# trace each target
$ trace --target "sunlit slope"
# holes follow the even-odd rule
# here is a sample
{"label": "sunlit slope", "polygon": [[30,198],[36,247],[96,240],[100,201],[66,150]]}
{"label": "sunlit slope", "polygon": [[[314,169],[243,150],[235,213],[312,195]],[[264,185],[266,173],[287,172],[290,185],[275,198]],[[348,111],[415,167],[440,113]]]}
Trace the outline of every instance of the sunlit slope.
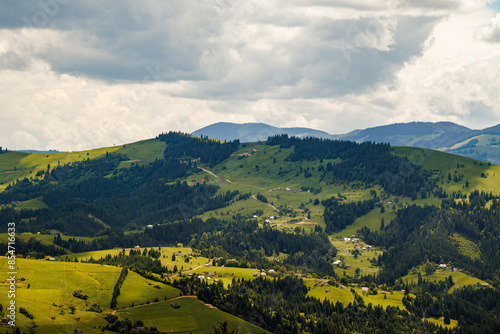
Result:
{"label": "sunlit slope", "polygon": [[0,155],[0,191],[4,189],[9,184],[13,182],[17,179],[21,179],[25,177],[34,177],[38,171],[47,169],[58,165],[64,165],[73,162],[88,159],[95,159],[106,155],[106,153],[118,153],[123,154],[130,158],[129,162],[122,162],[121,167],[129,166],[132,163],[147,163],[163,157],[163,152],[166,146],[165,143],[155,139],[150,139],[120,146],[107,147],[90,150],[74,152],[50,153],[32,153],[10,152]]}
{"label": "sunlit slope", "polygon": [[[459,191],[467,193],[476,190],[496,193],[497,195],[500,191],[500,166],[457,155],[433,150],[409,147],[394,147],[394,153],[398,155],[407,157],[411,163],[422,166],[425,169],[433,172],[435,177],[439,178],[438,185],[442,186],[447,192]],[[456,175],[457,181],[454,180]]]}
{"label": "sunlit slope", "polygon": [[[42,333],[70,333],[77,329],[84,329],[88,333],[101,333],[93,326],[105,325],[106,322],[99,313],[85,311],[94,303],[98,305],[104,310],[109,309],[112,293],[121,269],[117,267],[65,262],[52,262],[40,260],[17,259],[16,307],[23,307],[35,317],[31,320],[17,311],[16,323],[23,331],[38,325],[35,332]],[[9,285],[6,281],[7,263],[5,257],[1,261],[2,275],[0,281],[0,304],[6,306],[9,302],[8,295]],[[86,300],[80,299],[73,296],[73,291],[78,289],[90,297]],[[71,310],[73,305],[76,308],[73,315]]]}

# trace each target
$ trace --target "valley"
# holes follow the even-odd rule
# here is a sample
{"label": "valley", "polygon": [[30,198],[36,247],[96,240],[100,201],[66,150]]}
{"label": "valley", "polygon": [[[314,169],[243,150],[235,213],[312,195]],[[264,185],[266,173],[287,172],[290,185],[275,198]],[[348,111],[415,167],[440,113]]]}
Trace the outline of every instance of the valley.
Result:
{"label": "valley", "polygon": [[[89,333],[133,331],[143,327],[151,332],[208,333],[226,318],[231,326],[237,326],[241,333],[326,333],[349,317],[356,319],[365,312],[373,322],[346,324],[344,330],[364,332],[386,329],[444,333],[457,328],[470,333],[485,325],[496,328],[496,308],[486,308],[487,321],[464,321],[462,305],[479,314],[479,305],[487,305],[482,290],[498,294],[498,216],[500,180],[499,166],[448,153],[428,149],[274,136],[264,143],[221,142],[172,132],[142,142],[82,152],[42,154],[10,152],[0,155],[2,223],[16,222],[18,251],[17,302],[32,314],[33,319],[18,313],[18,326],[25,332],[71,333],[79,329]],[[8,286],[6,278],[0,279],[0,303],[5,311]],[[115,294],[123,268],[129,269]],[[87,295],[86,300],[73,296],[76,289]]]}

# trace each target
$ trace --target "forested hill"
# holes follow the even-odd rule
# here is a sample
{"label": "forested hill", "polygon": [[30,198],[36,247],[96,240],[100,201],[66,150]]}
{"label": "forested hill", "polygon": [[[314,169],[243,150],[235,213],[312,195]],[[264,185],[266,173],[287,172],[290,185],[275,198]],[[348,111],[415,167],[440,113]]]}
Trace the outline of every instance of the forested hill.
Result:
{"label": "forested hill", "polygon": [[239,140],[223,142],[205,137],[194,137],[178,132],[170,132],[165,134],[160,134],[157,138],[167,144],[164,154],[166,159],[172,158],[183,159],[188,158],[188,160],[193,158],[198,159],[203,163],[213,166],[228,158],[239,146]]}
{"label": "forested hill", "polygon": [[[0,156],[0,167],[6,170],[0,180],[18,172],[8,161],[55,159],[55,165],[40,164],[26,172],[33,176],[17,179],[0,192],[0,225],[15,222],[19,236],[16,240],[20,256],[36,258],[54,257],[62,261],[79,258],[89,262],[126,267],[145,277],[174,285],[185,293],[194,294],[204,301],[275,333],[413,332],[432,333],[497,333],[500,328],[498,301],[488,296],[500,296],[500,238],[500,170],[497,166],[440,152],[408,148],[395,148],[383,143],[291,137],[285,134],[270,136],[265,142],[253,143],[227,142],[170,131],[149,141],[113,149],[73,154],[80,159],[64,163],[64,153],[26,155],[8,151]],[[192,260],[187,254],[182,261],[176,255],[177,249],[185,247],[203,258],[189,276],[184,272]],[[139,246],[151,249],[113,255],[105,253],[116,247],[131,248]],[[218,283],[196,277],[223,270]],[[158,247],[172,247],[171,262]],[[76,253],[98,251],[106,256],[80,256]]]}
{"label": "forested hill", "polygon": [[415,122],[390,124],[352,131],[346,134],[330,134],[326,132],[308,128],[282,128],[260,123],[250,123],[240,124],[221,122],[207,126],[191,133],[195,136],[206,135],[219,140],[234,140],[238,139],[243,142],[265,141],[268,137],[283,134],[302,138],[311,137],[327,139],[338,139],[359,142],[389,143],[393,146],[404,146],[426,148],[444,151],[498,164],[500,163],[500,154],[498,148],[500,137],[499,124],[482,130],[475,130],[450,122]]}
{"label": "forested hill", "polygon": [[[119,168],[120,163],[130,159],[120,154],[107,154],[103,158],[83,160],[39,171],[36,178],[19,180],[0,194],[0,203],[8,203],[41,198],[48,207],[40,210],[25,210],[15,219],[19,221],[18,230],[30,232],[51,229],[75,235],[94,236],[106,232],[107,227],[92,217],[97,217],[113,228],[129,228],[167,221],[188,219],[201,212],[222,207],[238,193],[238,190],[217,195],[218,186],[198,184],[190,186],[184,180],[187,176],[197,171],[196,165],[198,160],[210,164],[228,157],[237,146],[237,142],[226,143],[205,139],[194,138],[180,133],[170,133],[158,136],[168,144],[165,153],[166,159],[158,160],[149,164],[132,164],[127,168]],[[194,163],[181,163],[178,158],[184,158],[192,157]],[[22,218],[34,217],[28,223],[21,223]]]}
{"label": "forested hill", "polygon": [[288,148],[293,147],[293,151],[286,159],[295,162],[304,160],[329,159],[340,159],[339,163],[327,165],[324,171],[323,179],[332,182],[350,182],[367,186],[375,183],[381,185],[387,192],[397,195],[408,196],[416,200],[419,193],[432,191],[435,186],[427,173],[418,166],[413,165],[405,158],[393,155],[388,144],[377,144],[369,142],[357,143],[348,141],[328,140],[317,138],[309,138],[301,139],[294,137],[289,137],[285,134],[271,137],[266,141],[267,145],[278,145],[282,148]]}

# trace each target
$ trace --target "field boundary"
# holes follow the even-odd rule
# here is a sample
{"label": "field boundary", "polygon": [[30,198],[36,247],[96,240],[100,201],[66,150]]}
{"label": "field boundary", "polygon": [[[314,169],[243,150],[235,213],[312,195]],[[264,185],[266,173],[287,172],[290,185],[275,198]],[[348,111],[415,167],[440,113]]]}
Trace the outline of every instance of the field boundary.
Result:
{"label": "field boundary", "polygon": [[208,304],[199,299],[198,296],[194,295],[181,295],[183,296],[179,296],[164,300],[142,304],[131,306],[133,307],[127,307],[115,310],[113,310],[112,315],[116,315],[116,312],[119,311],[136,308],[166,302],[168,302],[184,298],[192,298],[196,299],[201,303],[210,308],[216,309],[218,308],[210,304]]}

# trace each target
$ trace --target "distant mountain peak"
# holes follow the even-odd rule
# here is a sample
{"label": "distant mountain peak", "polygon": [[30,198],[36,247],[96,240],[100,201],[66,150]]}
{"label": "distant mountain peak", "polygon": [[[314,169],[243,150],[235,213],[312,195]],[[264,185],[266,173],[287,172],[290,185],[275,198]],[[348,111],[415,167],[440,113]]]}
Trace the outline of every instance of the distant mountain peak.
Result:
{"label": "distant mountain peak", "polygon": [[[333,135],[323,131],[302,127],[293,127],[285,128],[277,127],[263,123],[242,123],[218,122],[192,132],[192,136],[207,136],[211,138],[222,140],[231,140],[238,139],[242,142],[250,142],[265,141],[270,136],[281,134],[287,134],[291,136],[349,140],[359,142],[369,141],[389,143],[393,146],[410,146],[441,150],[485,161],[489,161],[498,164],[500,163],[500,150],[496,149],[500,144],[500,124],[481,130],[475,130],[448,121],[436,122],[416,122],[397,123],[356,130],[346,134]],[[476,137],[484,135],[491,136],[486,140],[480,140]],[[471,139],[476,139],[473,145],[467,144]]]}
{"label": "distant mountain peak", "polygon": [[238,139],[242,142],[248,142],[265,141],[270,136],[281,134],[288,134],[292,136],[303,137],[311,137],[332,138],[332,136],[326,132],[302,127],[279,128],[263,123],[241,123],[243,124],[224,122],[218,122],[202,128],[190,134],[194,136],[207,136],[214,139],[223,140],[233,140]]}

